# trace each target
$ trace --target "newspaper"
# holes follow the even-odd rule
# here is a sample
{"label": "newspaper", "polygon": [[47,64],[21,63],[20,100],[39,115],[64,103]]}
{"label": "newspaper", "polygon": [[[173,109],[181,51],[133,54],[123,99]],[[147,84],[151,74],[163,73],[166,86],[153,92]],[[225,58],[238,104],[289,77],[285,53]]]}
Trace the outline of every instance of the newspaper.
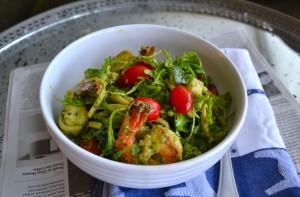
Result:
{"label": "newspaper", "polygon": [[80,170],[67,160],[65,156],[61,153],[56,144],[50,136],[46,128],[42,117],[38,98],[40,81],[45,70],[48,64],[40,64],[40,65],[18,68],[11,72],[7,108],[7,113],[3,154],[1,177],[1,186],[2,196],[21,196],[25,197],[36,196],[59,197],[70,196],[90,196],[90,191],[92,183],[92,178]]}
{"label": "newspaper", "polygon": [[[94,179],[76,167],[62,154],[57,146],[48,133],[43,121],[39,104],[39,87],[42,76],[48,64],[48,63],[18,68],[11,72],[7,102],[7,106],[1,171],[0,182],[0,190],[1,196],[16,196],[29,197],[38,196],[57,197],[68,196],[75,197],[80,196],[82,197],[91,195],[92,188],[95,184]],[[209,40],[222,48],[228,47],[235,48],[244,48],[248,50],[250,54],[267,96],[271,102],[281,134],[297,169],[298,175],[300,172],[300,153],[299,149],[300,145],[300,109],[294,98],[292,97],[281,83],[273,72],[270,66],[251,42],[245,37],[242,29],[240,29],[209,37]]]}

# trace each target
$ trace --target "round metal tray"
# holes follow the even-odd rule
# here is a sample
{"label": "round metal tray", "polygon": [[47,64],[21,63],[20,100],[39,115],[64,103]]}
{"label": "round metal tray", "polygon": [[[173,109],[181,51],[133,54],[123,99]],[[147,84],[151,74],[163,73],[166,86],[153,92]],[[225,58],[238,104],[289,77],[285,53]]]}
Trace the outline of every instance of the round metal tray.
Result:
{"label": "round metal tray", "polygon": [[[52,59],[54,55],[71,42],[76,39],[86,34],[106,27],[124,24],[137,23],[150,23],[167,25],[185,29],[192,28],[202,29],[201,25],[194,27],[195,23],[189,23],[188,19],[193,20],[196,16],[201,15],[217,16],[221,25],[227,22],[227,18],[235,21],[239,21],[273,33],[277,35],[296,51],[300,51],[300,21],[275,11],[257,5],[246,1],[228,0],[214,0],[216,1],[206,0],[199,1],[193,0],[148,0],[144,1],[140,0],[126,0],[120,1],[116,0],[112,1],[106,0],[89,0],[74,3],[60,7],[38,15],[15,26],[0,34],[0,144],[2,143],[3,135],[5,110],[9,75],[10,71],[16,67],[25,66],[48,61]],[[212,25],[210,31],[215,31]]]}

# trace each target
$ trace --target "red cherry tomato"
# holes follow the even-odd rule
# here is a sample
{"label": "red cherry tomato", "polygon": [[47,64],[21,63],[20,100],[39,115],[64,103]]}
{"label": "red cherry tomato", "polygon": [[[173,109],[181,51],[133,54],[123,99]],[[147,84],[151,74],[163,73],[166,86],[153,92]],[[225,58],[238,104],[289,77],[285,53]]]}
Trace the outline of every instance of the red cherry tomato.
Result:
{"label": "red cherry tomato", "polygon": [[176,87],[171,90],[170,99],[170,105],[175,108],[175,109],[178,113],[185,114],[186,114],[191,110],[192,106],[192,95],[186,87],[181,85],[177,85]]}
{"label": "red cherry tomato", "polygon": [[136,82],[138,82],[140,78],[144,78],[148,79],[151,77],[143,72],[148,69],[148,70],[152,70],[154,68],[151,66],[143,62],[139,62],[134,65],[127,68],[123,70],[119,79],[120,85],[124,86],[125,87],[129,87],[133,86]]}
{"label": "red cherry tomato", "polygon": [[208,89],[212,94],[217,95],[218,95],[218,91],[215,85],[214,84],[210,84],[209,86],[208,84]]}
{"label": "red cherry tomato", "polygon": [[141,97],[143,98],[136,98],[135,101],[139,101],[142,102],[147,103],[151,106],[151,110],[150,113],[147,118],[147,121],[152,121],[157,120],[160,116],[160,104],[155,100],[151,98],[145,97]]}
{"label": "red cherry tomato", "polygon": [[80,144],[81,147],[86,150],[90,152],[98,155],[101,152],[99,142],[97,139],[93,138],[94,139],[89,139],[83,140]]}

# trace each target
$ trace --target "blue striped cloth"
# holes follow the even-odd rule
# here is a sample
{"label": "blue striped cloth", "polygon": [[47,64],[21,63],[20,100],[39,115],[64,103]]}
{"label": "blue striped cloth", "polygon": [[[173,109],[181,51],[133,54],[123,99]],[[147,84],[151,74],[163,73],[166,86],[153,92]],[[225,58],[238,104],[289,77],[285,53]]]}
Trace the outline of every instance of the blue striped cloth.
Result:
{"label": "blue striped cloth", "polygon": [[[267,98],[254,68],[247,50],[241,49],[224,49],[223,51],[232,61],[236,66],[241,74],[246,85],[248,97],[248,110],[246,120],[241,132],[237,139],[231,148],[230,153],[235,181],[239,196],[244,197],[265,197],[269,196],[276,197],[287,197],[300,196],[300,180],[290,157],[286,149],[279,132],[271,106]],[[220,170],[220,162],[218,162],[204,173],[192,179],[180,184],[169,187],[157,189],[138,189],[126,188],[102,183],[101,181],[95,180],[92,191],[92,196],[132,197],[157,197],[161,196],[170,197],[200,197],[198,196],[212,197],[217,195],[218,189]]]}

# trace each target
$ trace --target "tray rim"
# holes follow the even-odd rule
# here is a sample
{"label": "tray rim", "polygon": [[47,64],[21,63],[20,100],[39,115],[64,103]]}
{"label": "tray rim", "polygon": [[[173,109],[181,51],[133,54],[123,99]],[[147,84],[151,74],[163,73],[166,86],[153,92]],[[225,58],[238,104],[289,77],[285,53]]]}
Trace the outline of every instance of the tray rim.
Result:
{"label": "tray rim", "polygon": [[[223,1],[219,0],[212,1],[206,0],[199,1],[195,0],[186,0],[188,1],[180,0],[165,0],[161,1],[155,0],[150,0],[146,1],[140,0],[128,0],[124,1],[120,0],[113,1],[105,0],[100,1],[98,0],[85,0],[66,4],[49,10],[27,19],[9,28],[0,33],[0,54],[29,36],[50,28],[61,23],[95,13],[110,9],[115,10],[120,9],[118,4],[130,6],[146,5],[151,7],[151,3],[158,2],[167,6],[172,3],[176,3],[182,7],[168,7],[166,11],[170,12],[177,11],[203,14],[225,18],[240,22],[242,22],[257,28],[271,32],[277,35],[287,42],[288,45],[300,52],[300,20],[288,15],[270,8],[259,5],[255,3],[246,1],[230,0]],[[59,18],[60,17],[52,18],[59,14],[75,8],[87,6],[93,4],[103,4],[94,9],[82,11],[79,13]],[[205,5],[210,6],[211,11],[203,9],[202,11],[198,9],[190,10],[186,10],[185,7],[191,5]],[[225,8],[229,10],[229,14],[222,14],[220,8]],[[238,14],[244,14],[247,13],[248,18],[239,17]],[[28,30],[22,33],[22,30]],[[34,24],[39,24],[36,26],[32,25]]]}

